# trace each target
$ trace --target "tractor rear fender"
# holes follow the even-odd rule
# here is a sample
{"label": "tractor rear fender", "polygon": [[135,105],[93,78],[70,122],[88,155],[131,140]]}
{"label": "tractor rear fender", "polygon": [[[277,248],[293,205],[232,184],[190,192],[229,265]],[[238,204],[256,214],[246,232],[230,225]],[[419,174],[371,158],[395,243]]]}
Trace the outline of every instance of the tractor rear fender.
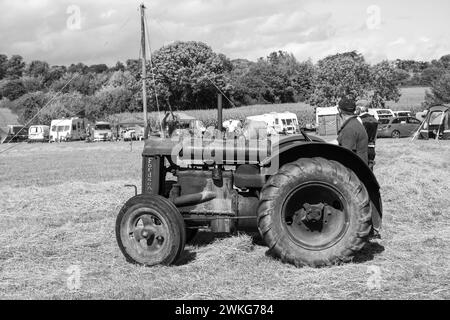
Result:
{"label": "tractor rear fender", "polygon": [[380,192],[380,187],[378,182],[372,171],[364,161],[353,152],[340,146],[318,142],[306,143],[303,141],[292,141],[288,143],[280,144],[278,149],[273,153],[271,157],[265,160],[262,165],[268,165],[273,164],[273,161],[279,161],[278,166],[280,168],[285,164],[292,162],[300,158],[308,158],[321,157],[330,160],[336,161],[353,171],[364,184],[369,194],[372,204],[373,202],[372,218],[374,227],[378,230],[381,226],[382,212],[382,204]]}

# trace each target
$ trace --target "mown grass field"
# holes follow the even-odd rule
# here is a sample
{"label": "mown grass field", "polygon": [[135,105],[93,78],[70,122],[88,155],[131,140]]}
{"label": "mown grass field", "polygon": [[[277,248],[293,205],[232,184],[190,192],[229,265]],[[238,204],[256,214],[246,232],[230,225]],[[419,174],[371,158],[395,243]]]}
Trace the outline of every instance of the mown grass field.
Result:
{"label": "mown grass field", "polygon": [[425,99],[426,91],[430,91],[430,88],[426,87],[406,87],[401,89],[401,96],[399,102],[387,102],[386,106],[395,111],[407,110],[415,112],[421,111],[423,110],[422,103]]}
{"label": "mown grass field", "polygon": [[[450,299],[450,141],[420,141],[379,139],[376,175],[380,181],[385,213],[382,239],[371,241],[352,263],[322,269],[300,268],[284,264],[265,255],[266,250],[258,236],[245,234],[217,238],[202,232],[192,245],[188,245],[179,264],[171,267],[139,267],[126,262],[117,246],[114,232],[115,218],[122,204],[133,195],[133,189],[123,188],[126,183],[140,184],[140,174],[142,143],[134,143],[132,151],[128,142],[106,143],[22,144],[0,156],[0,299],[420,299]],[[78,290],[70,290],[71,277],[67,270],[74,266],[81,268]],[[373,270],[380,270],[379,286],[373,286]],[[0,144],[0,151],[8,147]]]}

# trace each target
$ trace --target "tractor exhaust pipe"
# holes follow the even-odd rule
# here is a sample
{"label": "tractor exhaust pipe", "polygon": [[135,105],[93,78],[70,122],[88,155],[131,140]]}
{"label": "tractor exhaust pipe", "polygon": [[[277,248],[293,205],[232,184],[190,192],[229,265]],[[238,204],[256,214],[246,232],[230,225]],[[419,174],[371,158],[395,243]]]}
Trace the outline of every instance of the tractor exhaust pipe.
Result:
{"label": "tractor exhaust pipe", "polygon": [[216,198],[217,196],[214,192],[204,191],[200,193],[199,193],[184,195],[175,197],[172,201],[175,205],[175,206],[180,207],[192,205],[195,205],[209,201]]}
{"label": "tractor exhaust pipe", "polygon": [[218,124],[217,128],[221,133],[223,130],[223,117],[222,98],[222,94],[219,93],[217,96],[217,100],[218,114]]}

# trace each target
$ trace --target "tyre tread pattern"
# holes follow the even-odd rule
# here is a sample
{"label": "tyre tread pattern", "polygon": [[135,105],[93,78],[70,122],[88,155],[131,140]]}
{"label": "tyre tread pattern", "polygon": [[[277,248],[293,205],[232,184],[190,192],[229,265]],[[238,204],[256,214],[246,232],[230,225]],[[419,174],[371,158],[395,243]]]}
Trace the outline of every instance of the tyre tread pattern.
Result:
{"label": "tyre tread pattern", "polygon": [[[284,165],[277,174],[271,177],[263,188],[260,197],[260,202],[258,208],[258,228],[263,238],[269,249],[268,254],[282,260],[283,262],[292,264],[296,266],[307,266],[316,267],[333,265],[351,261],[355,253],[361,250],[367,241],[372,225],[370,199],[367,191],[364,185],[352,171],[336,161],[332,161],[321,158],[313,158],[311,159],[300,159],[294,162]],[[277,228],[274,227],[274,220],[276,219],[275,202],[281,197],[280,188],[300,176],[310,173],[318,173],[325,174],[339,180],[352,187],[359,207],[357,211],[357,225],[355,230],[345,240],[345,245],[339,247],[339,249],[329,256],[316,259],[306,259],[301,256],[292,253],[288,243],[287,236],[277,233]]]}

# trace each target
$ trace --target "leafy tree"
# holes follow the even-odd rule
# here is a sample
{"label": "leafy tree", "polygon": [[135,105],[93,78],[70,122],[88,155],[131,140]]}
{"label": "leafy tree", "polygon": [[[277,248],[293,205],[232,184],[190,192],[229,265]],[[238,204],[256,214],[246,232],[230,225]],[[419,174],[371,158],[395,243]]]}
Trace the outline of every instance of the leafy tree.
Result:
{"label": "leafy tree", "polygon": [[99,107],[96,111],[96,116],[100,116],[105,117],[109,114],[119,113],[129,111],[136,111],[134,110],[130,110],[130,107],[133,103],[133,92],[124,86],[113,87],[111,86],[107,86],[98,91],[95,95],[96,103]]}
{"label": "leafy tree", "polygon": [[431,88],[431,92],[427,91],[425,99],[425,106],[431,106],[446,103],[450,103],[450,71],[446,71],[448,72],[443,73],[440,77],[433,82]]}
{"label": "leafy tree", "polygon": [[21,79],[17,79],[7,80],[5,79],[0,81],[0,97],[3,97],[7,98],[12,101],[15,100],[26,93],[26,88],[25,88]]}
{"label": "leafy tree", "polygon": [[25,92],[30,93],[28,92],[33,92],[40,91],[44,90],[44,78],[43,76],[35,77],[25,76],[21,78],[21,79]]}
{"label": "leafy tree", "polygon": [[5,78],[6,74],[6,64],[8,60],[8,57],[6,55],[2,54],[0,54],[0,80],[4,78]]}
{"label": "leafy tree", "polygon": [[445,70],[446,69],[450,69],[450,54],[448,55],[442,56],[439,60],[439,62]]}
{"label": "leafy tree", "polygon": [[[27,124],[39,111],[47,103],[49,99],[46,93],[42,92],[35,92],[31,93],[28,93],[22,96],[15,101],[14,100],[15,110],[19,117],[19,122],[23,124]],[[38,116],[29,124],[40,124],[40,120]]]}
{"label": "leafy tree", "polygon": [[130,72],[137,80],[139,80],[141,76],[141,63],[139,60],[135,59],[128,59],[126,62],[126,68],[125,70]]}
{"label": "leafy tree", "polygon": [[319,61],[317,65],[314,80],[314,91],[309,102],[318,107],[327,107],[335,105],[343,95],[351,95],[356,99],[365,97],[366,94],[370,87],[371,81],[370,67],[365,61],[363,56],[355,51],[329,56]]}
{"label": "leafy tree", "polygon": [[107,74],[91,74],[93,73],[81,74],[78,73],[74,74],[70,73],[66,73],[58,80],[52,83],[51,89],[56,92],[63,91],[63,93],[74,92],[78,92],[85,95],[93,95],[98,90],[107,82],[108,78]]}
{"label": "leafy tree", "polygon": [[116,71],[110,76],[106,84],[108,86],[116,87],[123,86],[124,86],[131,89],[138,89],[138,84],[134,76],[128,71]]}
{"label": "leafy tree", "polygon": [[423,71],[421,75],[422,83],[424,85],[430,86],[434,82],[440,78],[445,72],[446,71],[442,68],[436,65],[433,65]]}
{"label": "leafy tree", "polygon": [[212,51],[210,47],[203,43],[199,42],[190,41],[188,42],[177,42],[163,47],[154,53],[152,59],[156,82],[156,87],[152,84],[149,88],[150,92],[150,100],[155,106],[155,99],[157,94],[163,106],[173,106],[185,109],[204,108],[209,108],[215,105],[217,91],[216,86],[222,90],[226,90],[226,86],[224,74],[227,69],[227,64],[222,57]]}
{"label": "leafy tree", "polygon": [[401,95],[399,88],[402,73],[397,71],[395,64],[387,61],[383,61],[375,65],[370,68],[371,87],[372,91],[371,98],[371,106],[375,108],[380,108],[384,107],[386,101],[393,101],[398,102]]}
{"label": "leafy tree", "polygon": [[103,73],[108,71],[109,69],[106,64],[95,64],[93,65],[92,65],[87,68],[87,72],[92,73]]}
{"label": "leafy tree", "polygon": [[13,55],[6,63],[6,77],[10,79],[17,79],[21,77],[25,68],[25,62],[23,62],[23,58],[19,55]]}
{"label": "leafy tree", "polygon": [[64,66],[52,66],[49,70],[45,79],[45,83],[47,86],[51,86],[51,84],[58,80],[62,78],[65,73],[67,72],[67,68]]}
{"label": "leafy tree", "polygon": [[125,71],[125,67],[126,68],[124,64],[121,62],[119,60],[113,68],[111,68],[111,71],[123,71],[121,72]]}
{"label": "leafy tree", "polygon": [[36,77],[41,76],[45,78],[48,74],[50,68],[47,62],[36,60],[34,60],[28,65],[26,69],[25,74],[31,77]]}
{"label": "leafy tree", "polygon": [[234,100],[240,102],[238,104],[291,102],[304,101],[309,98],[312,90],[312,82],[314,67],[310,61],[301,63],[298,62],[293,55],[282,51],[272,53],[266,58],[261,58],[255,63],[249,63],[244,60],[237,60],[233,61],[235,68],[231,73],[232,96]]}
{"label": "leafy tree", "polygon": [[70,73],[78,73],[83,74],[87,73],[89,67],[82,63],[77,63],[79,64],[71,64],[68,69],[67,71]]}

